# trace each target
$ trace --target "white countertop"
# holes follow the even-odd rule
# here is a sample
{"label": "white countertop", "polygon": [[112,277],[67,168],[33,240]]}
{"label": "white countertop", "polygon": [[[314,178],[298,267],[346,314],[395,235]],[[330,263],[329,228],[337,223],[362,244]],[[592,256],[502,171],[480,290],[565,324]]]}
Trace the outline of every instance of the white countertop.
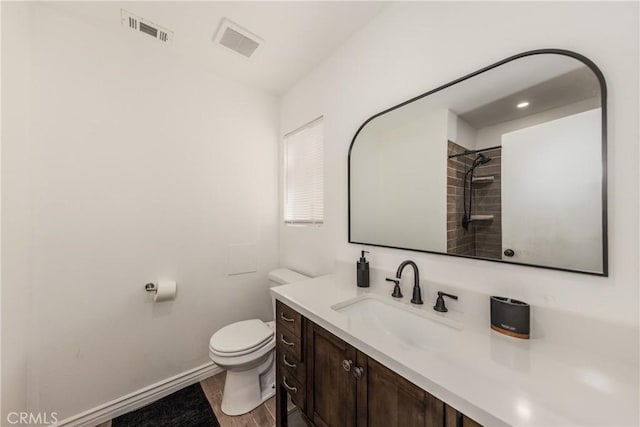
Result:
{"label": "white countertop", "polygon": [[[615,425],[638,425],[640,421],[638,411],[639,394],[638,385],[638,365],[604,356],[581,347],[572,347],[570,336],[564,344],[544,338],[527,340],[508,337],[491,330],[488,326],[457,312],[439,313],[432,310],[433,302],[425,299],[425,305],[417,306],[409,304],[410,294],[406,291],[402,303],[414,309],[424,310],[425,315],[442,317],[456,322],[462,329],[443,351],[429,352],[404,347],[382,332],[357,321],[351,321],[343,314],[330,308],[336,304],[370,293],[395,301],[390,295],[392,286],[373,285],[369,288],[357,288],[351,279],[337,275],[328,275],[293,284],[280,286],[270,289],[274,297],[295,309],[309,319],[390,368],[407,379],[485,426],[514,425],[550,426]],[[600,344],[593,341],[594,349]]]}

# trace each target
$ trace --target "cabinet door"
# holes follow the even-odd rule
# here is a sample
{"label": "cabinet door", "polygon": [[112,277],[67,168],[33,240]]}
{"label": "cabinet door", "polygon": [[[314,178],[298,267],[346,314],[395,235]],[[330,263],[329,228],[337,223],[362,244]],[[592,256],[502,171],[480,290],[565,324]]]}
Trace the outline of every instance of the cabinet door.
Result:
{"label": "cabinet door", "polygon": [[309,321],[307,331],[307,415],[317,427],[356,427],[356,378],[353,374],[356,362],[356,353],[355,349],[333,335]]}
{"label": "cabinet door", "polygon": [[443,403],[418,387],[374,360],[368,357],[366,377],[366,420],[362,419],[365,414],[361,409],[359,425],[373,427],[441,427],[443,423]]}

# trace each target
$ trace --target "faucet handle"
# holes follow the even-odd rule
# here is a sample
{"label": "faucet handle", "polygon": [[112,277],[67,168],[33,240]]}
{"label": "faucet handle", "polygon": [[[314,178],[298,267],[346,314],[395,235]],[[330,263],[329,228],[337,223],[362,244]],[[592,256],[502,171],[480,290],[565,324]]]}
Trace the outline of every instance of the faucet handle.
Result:
{"label": "faucet handle", "polygon": [[458,296],[450,294],[441,291],[437,291],[439,292],[437,293],[439,297],[444,296],[446,296],[455,300],[459,299],[458,298]]}
{"label": "faucet handle", "polygon": [[400,278],[387,278],[384,280],[388,281],[396,283],[395,284],[394,289],[392,295],[392,297],[397,298],[402,298],[403,296],[399,285],[400,281]]}
{"label": "faucet handle", "polygon": [[433,308],[435,311],[442,312],[447,312],[448,310],[445,305],[444,296],[457,300],[459,298],[455,295],[450,294],[440,291],[437,292],[438,297],[437,298],[436,303]]}

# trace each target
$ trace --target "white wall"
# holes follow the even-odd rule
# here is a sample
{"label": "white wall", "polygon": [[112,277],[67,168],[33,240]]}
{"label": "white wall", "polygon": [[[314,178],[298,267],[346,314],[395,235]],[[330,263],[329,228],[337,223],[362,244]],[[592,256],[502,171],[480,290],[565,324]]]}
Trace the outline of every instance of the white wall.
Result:
{"label": "white wall", "polygon": [[400,246],[433,251],[446,251],[447,237],[446,222],[446,190],[447,170],[446,166],[448,111],[440,109],[416,117],[406,118],[401,110],[396,110],[396,119],[392,127],[382,125],[382,129],[376,129],[375,120],[361,131],[352,150],[352,241],[363,241],[390,246]]}
{"label": "white wall", "polygon": [[506,261],[518,262],[595,272],[602,272],[602,216],[601,179],[602,175],[601,108],[596,109],[560,118],[504,134],[501,142],[502,170],[502,248],[512,248],[516,253],[512,258],[504,257]]}
{"label": "white wall", "polygon": [[448,140],[460,145],[468,150],[475,150],[476,146],[477,130],[471,126],[464,120],[451,111],[449,111],[449,135]]}
{"label": "white wall", "polygon": [[[32,89],[29,100],[30,112],[25,118],[25,96],[17,89],[3,93],[3,111],[16,106],[17,123],[13,134],[3,133],[3,230],[10,230],[12,218],[18,222],[23,244],[16,246],[10,232],[3,236],[3,275],[3,317],[3,350],[21,342],[17,337],[27,316],[31,316],[30,351],[29,402],[35,411],[57,411],[59,420],[208,362],[208,341],[213,331],[230,322],[253,317],[272,318],[266,273],[278,264],[277,200],[278,160],[278,99],[218,77],[181,60],[170,48],[144,35],[123,30],[115,19],[113,32],[95,29],[40,4],[34,6],[31,24],[31,67],[23,63],[11,78],[20,71]],[[254,244],[257,250],[256,274],[226,276],[227,252],[230,244]],[[143,289],[144,283],[170,277],[178,281],[178,297],[174,302],[152,304]],[[18,379],[20,389],[3,388],[4,410],[9,412],[25,391]],[[24,295],[31,286],[33,307],[22,310]],[[25,47],[21,33],[13,54]],[[31,129],[26,153],[24,128]],[[20,294],[19,306],[7,296]],[[13,354],[5,352],[3,362]]]}
{"label": "white wall", "polygon": [[555,108],[521,118],[500,123],[490,126],[478,129],[476,133],[476,145],[477,149],[488,148],[502,145],[501,144],[502,135],[506,133],[543,123],[563,117],[601,107],[601,99],[598,97],[584,100],[578,102]]}
{"label": "white wall", "polygon": [[[25,167],[29,154],[28,126],[30,69],[29,10],[26,4],[2,2],[2,9],[2,117],[2,165],[2,271],[1,275],[2,353],[2,411],[25,411],[27,407],[27,395],[30,325],[31,318],[29,257],[30,197],[28,189],[29,177]],[[3,413],[0,425],[6,419]]]}
{"label": "white wall", "polygon": [[523,299],[537,306],[556,307],[594,317],[636,323],[638,318],[638,100],[638,3],[580,2],[428,2],[391,4],[340,49],[285,94],[281,108],[281,131],[286,131],[322,114],[325,118],[325,223],[320,229],[281,227],[281,262],[312,274],[331,272],[335,258],[355,262],[360,246],[347,244],[347,150],[355,131],[368,117],[400,102],[511,55],[528,50],[550,47],[569,49],[587,56],[602,69],[608,84],[609,210],[610,277],[606,278],[398,250],[371,248],[371,264],[392,272],[403,259],[417,260],[428,288],[445,283],[493,294],[503,294]]}

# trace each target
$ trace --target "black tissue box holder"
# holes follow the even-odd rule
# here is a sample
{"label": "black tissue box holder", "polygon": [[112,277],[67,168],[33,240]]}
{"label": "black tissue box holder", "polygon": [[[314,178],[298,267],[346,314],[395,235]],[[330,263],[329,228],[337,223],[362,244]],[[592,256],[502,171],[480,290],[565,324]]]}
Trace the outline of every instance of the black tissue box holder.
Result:
{"label": "black tissue box holder", "polygon": [[529,339],[530,329],[530,305],[524,302],[509,298],[496,296],[490,296],[491,325],[491,329],[506,335],[523,339]]}

